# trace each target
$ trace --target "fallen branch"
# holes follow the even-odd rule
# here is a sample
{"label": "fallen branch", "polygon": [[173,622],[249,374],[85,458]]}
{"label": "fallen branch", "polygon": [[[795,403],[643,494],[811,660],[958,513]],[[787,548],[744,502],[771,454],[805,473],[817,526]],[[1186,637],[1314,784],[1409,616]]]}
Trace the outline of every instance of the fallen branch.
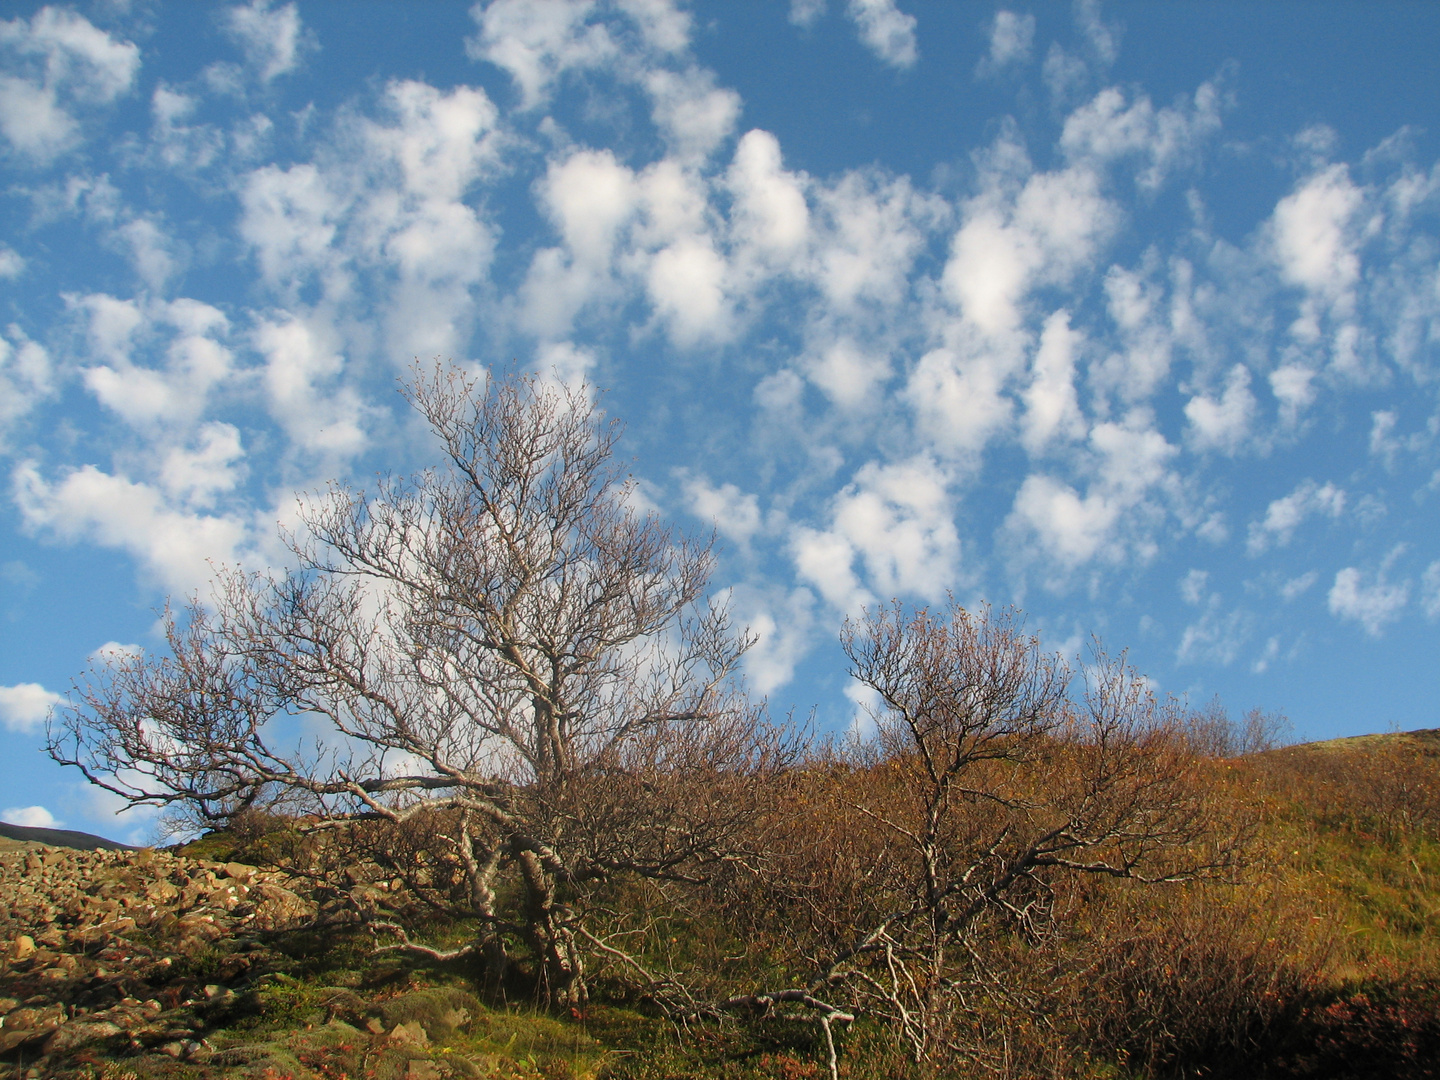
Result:
{"label": "fallen branch", "polygon": [[838,1059],[832,1028],[832,1023],[839,1022],[847,1025],[854,1022],[855,1015],[816,997],[804,990],[792,989],[758,994],[733,997],[719,1003],[715,1008],[725,1011],[746,1008],[756,1011],[762,1016],[773,1014],[778,1006],[791,1003],[801,1005],[815,1011],[816,1015],[809,1017],[793,1017],[798,1020],[812,1020],[820,1025],[825,1039],[831,1080],[839,1080]]}

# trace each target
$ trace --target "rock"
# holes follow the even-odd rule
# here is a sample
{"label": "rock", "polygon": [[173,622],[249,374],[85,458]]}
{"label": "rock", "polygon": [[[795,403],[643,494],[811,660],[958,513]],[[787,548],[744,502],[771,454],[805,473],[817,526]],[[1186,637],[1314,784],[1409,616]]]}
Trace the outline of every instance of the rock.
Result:
{"label": "rock", "polygon": [[404,1080],[442,1080],[444,1075],[439,1065],[434,1062],[422,1059],[413,1059],[409,1061]]}
{"label": "rock", "polygon": [[65,1053],[87,1045],[105,1042],[125,1035],[124,1029],[109,1020],[77,1020],[63,1025],[56,1029],[43,1046],[43,1052],[47,1054]]}
{"label": "rock", "polygon": [[251,897],[254,904],[254,915],[256,923],[263,929],[276,930],[293,928],[302,924],[314,916],[315,906],[287,889],[270,883],[261,883],[252,890]]}
{"label": "rock", "polygon": [[16,1049],[48,1037],[50,1033],[54,1030],[54,1026],[40,1028],[8,1028],[0,1029],[0,1055],[7,1054]]}
{"label": "rock", "polygon": [[411,1021],[406,1023],[398,1024],[389,1033],[388,1040],[392,1045],[425,1048],[429,1043],[429,1038],[423,1026],[417,1021]]}
{"label": "rock", "polygon": [[203,917],[195,916],[180,919],[176,928],[182,939],[189,938],[207,942],[216,940],[225,936],[225,930],[210,919]]}
{"label": "rock", "polygon": [[258,872],[257,868],[234,862],[224,864],[223,871],[227,877],[247,884]]}
{"label": "rock", "polygon": [[5,1026],[0,1029],[0,1054],[8,1053],[14,1049],[42,1041],[65,1021],[65,1010],[59,1005],[40,1008],[23,1008],[14,1010],[5,1017]]}
{"label": "rock", "polygon": [[34,939],[28,935],[20,934],[12,941],[8,952],[12,961],[20,961],[28,959],[36,952],[36,945]]}

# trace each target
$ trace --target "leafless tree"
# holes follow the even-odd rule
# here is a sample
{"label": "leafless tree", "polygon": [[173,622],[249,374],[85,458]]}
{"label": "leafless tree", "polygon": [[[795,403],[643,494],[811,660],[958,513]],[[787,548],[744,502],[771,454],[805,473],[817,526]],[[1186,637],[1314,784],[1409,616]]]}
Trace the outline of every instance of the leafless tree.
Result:
{"label": "leafless tree", "polygon": [[746,815],[747,776],[779,764],[785,747],[733,683],[734,666],[750,642],[705,595],[713,564],[710,542],[681,536],[635,506],[630,485],[614,461],[617,426],[603,421],[588,392],[526,378],[478,380],[439,364],[414,375],[405,392],[443,447],[443,465],[407,478],[386,478],[371,494],[335,484],[302,510],[303,529],[288,539],[296,569],[268,574],[221,573],[211,601],[166,618],[169,655],[110,658],[79,682],[49,730],[50,754],[131,803],[178,808],[220,824],[250,808],[274,807],[342,837],[367,828],[395,841],[405,827],[422,835],[410,882],[438,894],[450,887],[481,924],[479,939],[456,951],[426,948],[399,922],[374,920],[390,945],[448,957],[478,950],[499,966],[519,941],[533,959],[540,992],[552,1005],[577,1006],[587,995],[585,958],[609,947],[590,923],[589,892],[618,875],[693,880],[707,863],[731,856]]}
{"label": "leafless tree", "polygon": [[917,1061],[957,1054],[1004,1071],[1002,1042],[986,1027],[995,1015],[1013,1015],[1022,1002],[1002,1000],[1013,990],[989,959],[991,948],[1044,939],[1060,916],[1056,897],[1066,881],[1095,876],[1156,882],[1188,879],[1227,863],[1228,851],[1210,842],[1201,790],[1189,771],[1188,745],[1176,729],[1173,705],[1156,699],[1142,678],[1099,651],[1076,679],[1062,658],[1045,652],[1012,612],[968,611],[952,602],[945,612],[911,611],[896,602],[846,626],[841,640],[854,678],[874,693],[874,732],[815,775],[829,792],[810,801],[833,806],[826,852],[798,851],[801,880],[780,886],[795,901],[782,904],[793,923],[808,919],[815,938],[806,948],[815,974],[803,990],[813,1000],[887,1020]]}

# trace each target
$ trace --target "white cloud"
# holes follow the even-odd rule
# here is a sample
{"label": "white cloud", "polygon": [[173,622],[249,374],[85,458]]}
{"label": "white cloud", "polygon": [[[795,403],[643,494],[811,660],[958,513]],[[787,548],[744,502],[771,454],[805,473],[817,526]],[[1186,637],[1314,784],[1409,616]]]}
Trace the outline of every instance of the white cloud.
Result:
{"label": "white cloud", "polygon": [[1112,265],[1105,277],[1107,311],[1118,330],[1123,348],[1090,367],[1089,378],[1096,390],[1114,392],[1127,405],[1147,400],[1163,385],[1170,372],[1174,342],[1164,306],[1163,286],[1151,280],[1143,273]]}
{"label": "white cloud", "polygon": [[47,161],[69,147],[77,138],[78,124],[56,101],[54,93],[20,78],[0,74],[0,130],[17,150],[41,161]]}
{"label": "white cloud", "polygon": [[[882,596],[917,596],[936,600],[961,579],[961,544],[954,520],[947,472],[930,456],[922,454],[889,465],[874,460],[855,472],[853,480],[831,499],[830,520],[825,528],[798,526],[790,530],[788,545],[800,578],[814,585],[827,602],[840,611],[852,615]],[[817,471],[832,472],[842,464],[837,453],[817,447],[814,460]]]}
{"label": "white cloud", "polygon": [[1209,575],[1208,571],[1193,568],[1179,581],[1179,589],[1182,600],[1188,605],[1197,606],[1204,602],[1208,595],[1207,588]]}
{"label": "white cloud", "polygon": [[343,205],[314,164],[302,163],[283,169],[269,164],[249,174],[242,184],[240,199],[243,211],[239,227],[240,236],[254,248],[263,276],[273,284],[290,284],[324,266],[331,260],[330,251]]}
{"label": "white cloud", "polygon": [[0,338],[0,448],[3,448],[10,427],[23,418],[42,400],[51,394],[54,388],[53,365],[48,352],[39,344],[29,339],[18,325],[12,323]]}
{"label": "white cloud", "polygon": [[1322,336],[1321,317],[1328,313],[1336,319],[1349,319],[1355,307],[1355,289],[1360,277],[1358,216],[1364,202],[1364,192],[1351,181],[1347,167],[1335,164],[1311,176],[1297,190],[1278,201],[1270,225],[1273,256],[1284,280],[1303,289],[1308,294],[1289,332],[1301,343],[1315,343]]}
{"label": "white cloud", "polygon": [[[233,354],[222,340],[230,330],[227,317],[213,306],[188,298],[146,306],[101,294],[69,299],[73,309],[85,313],[92,357],[106,362],[83,368],[84,383],[100,402],[135,427],[156,430],[157,426],[182,427],[196,421],[205,410],[210,393],[233,374]],[[160,369],[135,363],[132,357],[138,337],[149,347],[163,337],[169,337]]]}
{"label": "white cloud", "polygon": [[1063,309],[1052,314],[1046,321],[1032,365],[1032,380],[1022,395],[1026,408],[1021,423],[1021,442],[1032,455],[1040,455],[1053,440],[1079,438],[1085,434],[1085,421],[1080,411],[1074,385],[1076,351],[1084,340],[1084,335],[1070,327],[1068,311]]}
{"label": "white cloud", "polygon": [[[940,452],[970,459],[1009,425],[1012,405],[1004,391],[1022,370],[1028,345],[1024,328],[1024,300],[1037,285],[1062,285],[1092,260],[1117,223],[1116,209],[1101,196],[1097,177],[1089,168],[1076,167],[1052,173],[1033,172],[1027,157],[1010,132],[1001,134],[982,163],[982,191],[965,206],[964,222],[955,235],[941,281],[943,296],[958,307],[961,318],[949,320],[944,330],[945,345],[926,353],[915,367],[905,391],[907,402],[916,410],[921,429]],[[1063,358],[1058,324],[1046,360]],[[1072,428],[1070,413],[1061,402],[1056,433]],[[1060,388],[1049,379],[1040,388],[1041,397]],[[1032,429],[1038,439],[1044,427]]]}
{"label": "white cloud", "polygon": [[1012,344],[1009,348],[993,346],[970,335],[968,340],[957,341],[955,348],[938,348],[923,355],[913,370],[904,391],[905,400],[915,412],[919,428],[937,452],[949,458],[963,460],[973,468],[989,439],[1010,427],[1013,404],[1003,392],[1007,382],[1023,365],[1023,353]]}
{"label": "white cloud", "polygon": [[941,278],[947,294],[979,329],[991,337],[1014,332],[1022,321],[1021,302],[1035,284],[1062,284],[1091,260],[1118,223],[1118,210],[1101,195],[1098,177],[1090,168],[1072,167],[1057,172],[1033,172],[1013,196],[997,184],[970,202],[964,223],[953,239],[951,255]]}
{"label": "white cloud", "polygon": [[27,529],[48,533],[65,542],[83,541],[126,551],[140,562],[147,575],[169,590],[187,593],[198,590],[212,578],[211,560],[238,563],[248,540],[246,526],[233,518],[184,512],[171,507],[157,488],[117,475],[107,474],[90,465],[66,472],[57,483],[46,482],[33,462],[22,462],[13,472],[14,498]]}
{"label": "white cloud", "polygon": [[0,686],[0,716],[8,730],[25,733],[33,732],[43,725],[51,709],[63,700],[62,695],[46,690],[42,685],[35,683],[22,683],[12,686]]}
{"label": "white cloud", "polygon": [[909,290],[908,274],[927,240],[930,227],[943,218],[944,206],[939,200],[916,193],[907,178],[893,178],[874,170],[855,170],[843,174],[833,185],[816,187],[812,234],[815,240],[811,273],[830,305],[838,312],[852,313],[864,300],[886,305],[899,303]]}
{"label": "white cloud", "polygon": [[1050,94],[1052,105],[1058,108],[1071,103],[1080,91],[1090,80],[1090,71],[1085,62],[1078,57],[1072,55],[1057,43],[1052,43],[1042,66],[1042,78]]}
{"label": "white cloud", "polygon": [[744,493],[733,483],[725,483],[716,489],[704,476],[684,476],[682,486],[690,512],[698,518],[711,522],[717,531],[728,539],[741,544],[747,543],[761,528],[761,518],[756,495]]}
{"label": "white cloud", "polygon": [[615,0],[617,8],[635,24],[645,45],[661,55],[680,53],[689,47],[692,16],[675,0]]}
{"label": "white cloud", "polygon": [[587,22],[596,6],[593,0],[495,0],[490,4],[476,3],[470,12],[479,26],[479,34],[466,39],[466,53],[473,58],[485,60],[507,71],[521,91],[523,108],[531,109],[545,102],[555,81],[566,71],[601,67],[614,61],[620,50],[605,27]]}
{"label": "white cloud", "polygon": [[682,158],[706,159],[733,131],[741,113],[741,98],[734,90],[715,87],[713,74],[707,70],[691,68],[682,72],[663,70],[652,71],[645,79],[646,90],[651,96],[654,122],[669,145]]}
{"label": "white cloud", "polygon": [[804,380],[793,370],[787,368],[769,374],[757,382],[753,395],[756,404],[763,410],[772,413],[793,411],[799,407],[804,393]]}
{"label": "white cloud", "polygon": [[34,805],[27,807],[12,807],[0,810],[0,819],[9,824],[32,828],[56,828],[63,824],[44,806]]}
{"label": "white cloud", "polygon": [[849,339],[842,339],[826,346],[806,361],[805,368],[807,377],[840,409],[849,411],[873,404],[880,399],[879,391],[892,372],[888,356],[868,352]]}
{"label": "white cloud", "polygon": [[1059,144],[1071,160],[1108,164],[1127,157],[1140,157],[1148,163],[1136,173],[1136,184],[1147,192],[1157,190],[1172,169],[1194,159],[1206,139],[1220,129],[1223,97],[1215,83],[1202,83],[1190,100],[1156,110],[1147,96],[1140,94],[1128,106],[1123,90],[1109,86],[1067,117]]}
{"label": "white cloud", "polygon": [[1184,411],[1189,424],[1187,434],[1190,442],[1199,450],[1216,450],[1231,456],[1239,452],[1251,433],[1257,409],[1256,401],[1250,390],[1251,375],[1243,364],[1236,364],[1227,376],[1225,388],[1219,401],[1205,394],[1197,394],[1186,403]]}
{"label": "white cloud", "polygon": [[1107,66],[1114,63],[1119,54],[1121,31],[1119,25],[1105,22],[1101,16],[1099,0],[1077,0],[1074,11],[1076,25],[1085,37],[1096,58],[1102,65]]}
{"label": "white cloud", "polygon": [[[281,169],[269,164],[247,174],[240,183],[240,236],[253,250],[266,284],[276,290],[286,312],[268,321],[283,322],[287,317],[327,323],[338,333],[335,348],[382,355],[392,363],[409,356],[455,355],[469,339],[477,312],[476,291],[487,276],[495,245],[495,231],[469,200],[475,187],[495,169],[499,155],[498,111],[482,89],[460,86],[444,91],[411,79],[387,82],[368,116],[356,108],[342,112],[331,137],[320,144],[313,160]],[[303,288],[318,285],[319,300],[302,305]],[[323,314],[313,317],[301,313],[310,305]]]}
{"label": "white cloud", "polygon": [[678,344],[687,345],[706,339],[724,337],[727,331],[729,311],[725,294],[726,262],[705,237],[695,236],[676,240],[655,254],[647,275],[648,292],[658,315],[669,323],[672,337]]}
{"label": "white cloud", "polygon": [[1033,15],[1019,15],[1006,9],[996,12],[991,24],[989,52],[977,65],[977,75],[983,77],[993,74],[1012,64],[1027,62],[1030,58],[1035,28],[1035,19]]}
{"label": "white cloud", "polygon": [[1245,612],[1239,609],[1224,614],[1220,609],[1220,597],[1213,593],[1201,618],[1183,631],[1176,653],[1177,661],[1181,663],[1211,663],[1226,667],[1234,661],[1251,635],[1252,618]]}
{"label": "white cloud", "polygon": [[891,66],[903,69],[913,66],[918,56],[915,38],[916,18],[899,10],[894,0],[847,0],[846,13],[855,24],[861,41],[881,61]]}
{"label": "white cloud", "polygon": [[187,124],[182,122],[193,116],[199,99],[160,82],[152,93],[151,104],[152,124],[151,137],[153,154],[167,169],[175,171],[191,171],[203,169],[214,163],[225,150],[225,136],[217,127],[207,124]]}
{"label": "white cloud", "polygon": [[1421,604],[1426,617],[1432,620],[1440,618],[1440,559],[1429,564],[1423,574],[1421,581]]}
{"label": "white cloud", "polygon": [[156,293],[162,292],[166,281],[176,272],[178,264],[173,243],[152,216],[133,217],[115,230],[116,239],[129,252],[132,266],[140,280]]}
{"label": "white cloud", "polygon": [[867,463],[856,473],[854,481],[835,498],[833,527],[863,559],[870,584],[883,596],[919,596],[932,600],[940,598],[957,581],[960,568],[960,543],[953,519],[945,474],[932,459],[922,456],[894,464]]}
{"label": "white cloud", "polygon": [[108,666],[127,659],[139,657],[143,654],[143,650],[139,645],[122,643],[114,640],[109,640],[98,647],[87,657],[91,663],[100,663]]}
{"label": "white cloud", "polygon": [[589,379],[597,360],[594,351],[570,342],[552,342],[544,345],[538,350],[536,370],[542,378],[552,377],[565,384],[574,387]]}
{"label": "white cloud", "polygon": [[1279,636],[1271,636],[1267,641],[1261,654],[1252,662],[1250,670],[1254,674],[1264,674],[1279,655],[1280,641]]}
{"label": "white cloud", "polygon": [[1159,432],[1145,426],[1137,416],[1126,425],[1106,422],[1094,425],[1089,436],[1091,481],[1083,497],[1075,488],[1052,476],[1036,473],[1027,476],[1017,493],[1003,531],[1020,539],[1019,559],[1039,557],[1052,563],[1057,572],[1049,582],[1058,587],[1070,572],[1093,559],[1114,564],[1129,558],[1145,561],[1154,556],[1156,548],[1148,533],[1164,511],[1150,500],[1151,491],[1167,482],[1169,460],[1178,452]]}
{"label": "white cloud", "polygon": [[541,188],[542,200],[558,226],[572,256],[578,263],[594,268],[608,266],[620,227],[638,210],[640,192],[634,172],[618,162],[609,149],[598,151],[581,151],[561,162],[551,162]]}
{"label": "white cloud", "polygon": [[796,666],[814,644],[821,632],[815,616],[815,596],[808,588],[800,587],[787,592],[766,593],[750,588],[738,587],[732,592],[736,617],[758,640],[746,654],[743,661],[747,682],[758,694],[767,695],[792,680]]}
{"label": "white cloud", "polygon": [[1314,402],[1316,393],[1313,383],[1315,371],[1299,363],[1282,365],[1270,373],[1269,380],[1272,392],[1280,405],[1279,416],[1282,426],[1287,428],[1294,427],[1302,410]]}
{"label": "white cloud", "polygon": [[365,422],[367,412],[355,389],[339,382],[346,360],[327,340],[330,336],[325,328],[291,315],[283,321],[260,321],[253,333],[254,347],[266,358],[264,380],[270,412],[296,445],[308,451],[328,455],[350,455],[358,452],[366,445]]}
{"label": "white cloud", "polygon": [[1367,576],[1356,567],[1347,567],[1338,572],[1328,595],[1329,610],[1340,618],[1359,621],[1369,636],[1380,637],[1386,624],[1397,620],[1409,600],[1409,581],[1396,584],[1387,583],[1383,570],[1372,583],[1367,583]]}
{"label": "white cloud", "polygon": [[1351,222],[1363,203],[1363,193],[1351,182],[1347,167],[1334,165],[1311,177],[1297,190],[1278,201],[1273,218],[1275,256],[1285,280],[1333,300],[1341,298],[1355,285],[1360,273],[1359,259],[1354,247]]}
{"label": "white cloud", "polygon": [[814,25],[825,13],[827,5],[827,0],[790,0],[789,15],[789,20],[792,24],[803,28],[807,28]]}
{"label": "white cloud", "polygon": [[726,183],[735,200],[731,216],[731,231],[740,253],[739,258],[784,264],[803,251],[810,229],[809,211],[804,193],[805,177],[783,170],[780,144],[774,135],[760,130],[751,130],[738,141],[732,163],[726,174]]}
{"label": "white cloud", "polygon": [[1199,619],[1186,627],[1177,646],[1176,657],[1179,663],[1213,663],[1225,666],[1233,662],[1250,636],[1253,619],[1247,612],[1239,609],[1226,613],[1221,612],[1222,598],[1219,593],[1208,590],[1209,572],[1192,568],[1178,583],[1182,600],[1188,605],[1202,609]]}
{"label": "white cloud", "polygon": [[0,244],[0,280],[12,280],[22,275],[27,261],[8,245]]}
{"label": "white cloud", "polygon": [[1045,554],[1068,570],[1099,556],[1123,509],[1121,504],[1100,491],[1093,491],[1082,497],[1074,489],[1050,476],[1032,474],[1025,479],[1015,497],[1009,525],[1015,532],[1033,532]]}
{"label": "white cloud", "polygon": [[1283,600],[1290,602],[1307,592],[1319,579],[1319,573],[1312,570],[1284,582],[1280,587],[1279,592]]}
{"label": "white cloud", "polygon": [[447,92],[414,80],[395,80],[386,85],[380,103],[384,112],[381,120],[366,120],[361,126],[361,136],[375,157],[371,167],[394,174],[390,179],[407,198],[424,202],[436,201],[449,202],[462,198],[495,158],[497,150],[489,136],[496,127],[499,112],[482,89],[458,85]]}
{"label": "white cloud", "polygon": [[1307,478],[1300,483],[1292,493],[1269,503],[1264,520],[1250,524],[1246,550],[1253,555],[1261,553],[1273,545],[1283,547],[1289,543],[1295,530],[1307,517],[1322,513],[1337,520],[1345,509],[1346,493],[1328,482],[1322,486]]}
{"label": "white cloud", "polygon": [[789,542],[790,553],[801,578],[813,584],[825,600],[835,608],[848,614],[854,614],[875,601],[873,595],[861,586],[854,569],[855,548],[846,538],[834,532],[817,530],[801,526],[792,530]]}
{"label": "white cloud", "polygon": [[[494,232],[465,198],[497,160],[497,110],[482,89],[460,86],[445,93],[419,81],[403,80],[388,84],[381,99],[382,119],[362,122],[359,131],[373,175],[366,196],[355,205],[347,230],[348,254],[358,265],[377,264],[382,273],[399,278],[386,289],[384,344],[390,356],[452,354],[463,347],[475,312],[472,291],[486,278],[495,246]],[[336,164],[333,169],[343,176],[350,166]]]}
{"label": "white cloud", "polygon": [[239,430],[227,423],[212,422],[203,426],[198,433],[198,446],[193,449],[174,447],[167,452],[159,471],[160,484],[169,495],[181,505],[207,509],[213,507],[216,496],[234,489],[243,475],[242,463],[244,456]]}
{"label": "white cloud", "polygon": [[76,13],[49,5],[37,11],[28,23],[22,18],[0,22],[0,52],[10,55],[9,71],[0,76],[0,131],[17,151],[45,163],[77,142],[80,128],[75,113],[81,107],[109,104],[132,87],[140,65],[140,50],[131,42],[117,40]]}
{"label": "white cloud", "polygon": [[1395,435],[1395,430],[1399,422],[1399,414],[1393,410],[1378,410],[1372,413],[1372,423],[1369,441],[1369,453],[1382,461],[1387,470],[1396,469],[1397,460],[1401,454],[1421,454],[1431,445],[1440,426],[1435,420],[1431,420],[1426,429],[1414,431],[1404,436]]}
{"label": "white cloud", "polygon": [[578,152],[561,161],[552,161],[537,188],[543,208],[560,233],[565,246],[540,249],[533,258],[526,280],[521,289],[522,323],[533,332],[550,337],[568,334],[573,320],[585,305],[614,293],[619,284],[612,277],[614,253],[621,232],[641,207],[641,188],[633,171],[618,162],[610,150]]}
{"label": "white cloud", "polygon": [[253,0],[249,4],[228,9],[222,17],[222,23],[244,51],[247,60],[262,82],[268,82],[297,68],[302,52],[316,47],[313,36],[305,33],[296,5],[292,2],[276,9],[272,0]]}

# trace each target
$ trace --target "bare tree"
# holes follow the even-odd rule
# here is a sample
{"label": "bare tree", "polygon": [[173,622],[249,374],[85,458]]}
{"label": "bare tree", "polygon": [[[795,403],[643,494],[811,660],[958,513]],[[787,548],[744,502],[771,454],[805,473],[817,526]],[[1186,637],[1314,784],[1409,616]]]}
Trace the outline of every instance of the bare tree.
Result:
{"label": "bare tree", "polygon": [[918,1062],[955,1053],[1004,1071],[1003,1040],[988,1028],[993,1017],[1013,1016],[1024,1007],[991,959],[994,949],[1043,940],[1062,915],[1057,899],[1067,881],[1095,876],[1155,882],[1183,880],[1225,864],[1229,854],[1211,843],[1200,786],[1192,781],[1186,741],[1175,731],[1174,707],[1158,700],[1126,665],[1099,652],[1076,680],[1061,657],[1045,653],[1012,612],[968,611],[953,603],[942,613],[909,610],[897,603],[846,625],[842,638],[852,676],[874,693],[874,733],[814,775],[829,793],[811,801],[832,806],[826,840],[794,853],[799,879],[776,884],[789,924],[808,923],[814,938],[799,948],[815,967],[804,991],[811,1001],[885,1019]]}
{"label": "bare tree", "polygon": [[302,511],[303,532],[288,539],[297,568],[280,574],[221,573],[211,602],[167,618],[169,655],[115,658],[92,669],[50,726],[50,754],[133,803],[178,808],[220,824],[249,808],[276,807],[346,837],[370,829],[381,849],[420,829],[408,881],[444,901],[446,891],[481,922],[479,939],[455,951],[426,948],[396,921],[372,920],[394,946],[448,956],[479,950],[498,968],[518,941],[533,959],[540,993],[553,1005],[574,1006],[587,998],[585,955],[608,948],[592,927],[589,894],[616,875],[688,879],[731,852],[746,814],[746,777],[778,763],[784,748],[731,679],[749,639],[732,631],[725,610],[703,599],[713,564],[710,542],[678,535],[633,505],[630,486],[613,461],[617,426],[603,423],[587,392],[525,379],[479,381],[439,365],[409,382],[406,395],[439,439],[445,463],[407,479],[386,479],[371,494],[335,485]]}

